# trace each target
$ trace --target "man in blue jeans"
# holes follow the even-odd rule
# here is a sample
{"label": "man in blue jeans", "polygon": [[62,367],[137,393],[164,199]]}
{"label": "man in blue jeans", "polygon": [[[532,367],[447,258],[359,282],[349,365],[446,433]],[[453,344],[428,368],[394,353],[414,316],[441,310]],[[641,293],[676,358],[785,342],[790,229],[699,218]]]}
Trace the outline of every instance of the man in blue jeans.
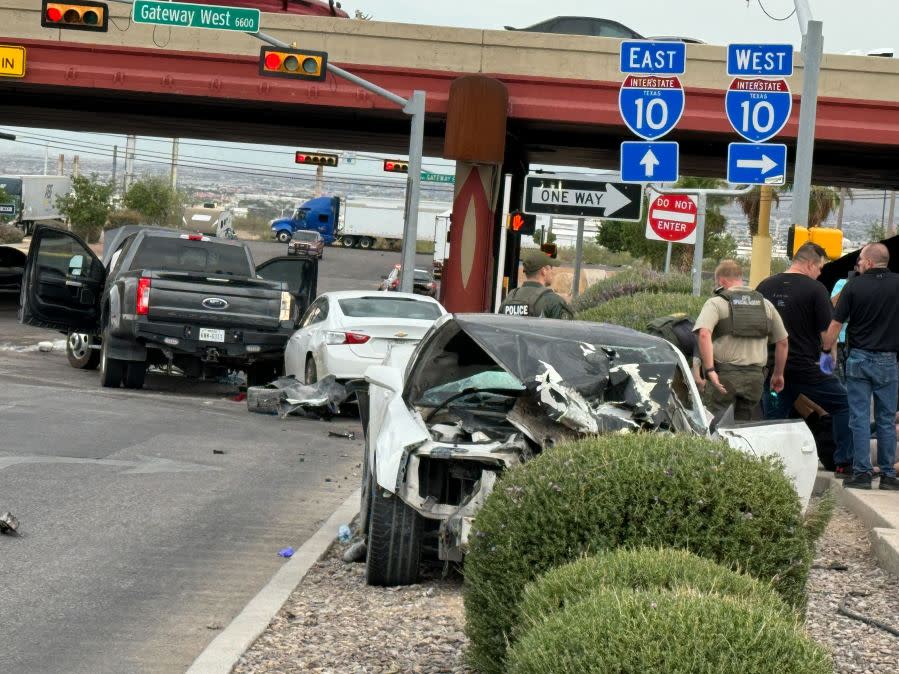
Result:
{"label": "man in blue jeans", "polygon": [[871,399],[873,394],[877,443],[877,460],[880,471],[880,490],[899,490],[895,469],[897,436],[895,426],[899,380],[896,357],[899,350],[899,276],[888,269],[889,253],[884,244],[866,245],[860,253],[858,267],[859,275],[847,283],[836,306],[833,319],[824,339],[822,365],[834,366],[830,354],[844,322],[849,322],[847,338],[849,353],[846,363],[846,376],[854,452],[852,477],[844,481],[844,487],[870,489],[874,474],[869,450]]}
{"label": "man in blue jeans", "polygon": [[853,457],[853,440],[849,424],[849,407],[846,389],[832,372],[823,372],[820,367],[821,348],[824,336],[832,320],[833,308],[826,287],[817,280],[826,261],[826,252],[819,245],[810,242],[802,245],[794,254],[791,266],[786,272],[774,275],[762,281],[756,290],[770,301],[781,316],[789,336],[789,350],[784,372],[785,386],[777,397],[763,396],[763,409],[767,419],[783,419],[788,417],[799,395],[803,395],[828,413],[832,421],[833,436],[836,446],[834,454],[835,476],[842,478],[850,477]]}

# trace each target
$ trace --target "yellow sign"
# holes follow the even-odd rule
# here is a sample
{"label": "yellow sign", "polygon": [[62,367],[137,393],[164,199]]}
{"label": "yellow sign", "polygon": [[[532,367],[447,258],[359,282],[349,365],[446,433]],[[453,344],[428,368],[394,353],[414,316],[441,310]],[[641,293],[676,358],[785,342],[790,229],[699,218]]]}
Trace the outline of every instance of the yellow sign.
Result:
{"label": "yellow sign", "polygon": [[0,45],[0,77],[13,77],[20,78],[25,76],[25,69],[26,51],[25,47],[20,46]]}

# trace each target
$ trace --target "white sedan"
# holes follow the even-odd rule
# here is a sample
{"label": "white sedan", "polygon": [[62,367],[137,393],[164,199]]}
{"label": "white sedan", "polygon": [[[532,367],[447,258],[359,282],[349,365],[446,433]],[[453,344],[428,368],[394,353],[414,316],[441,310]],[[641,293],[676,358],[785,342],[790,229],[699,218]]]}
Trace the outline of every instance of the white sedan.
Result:
{"label": "white sedan", "polygon": [[330,374],[341,380],[362,378],[368,366],[381,364],[393,345],[416,343],[421,339],[436,320],[448,312],[433,298],[406,293],[369,291],[342,291],[325,293],[318,297],[305,314],[298,329],[290,338],[285,349],[285,374],[292,375],[309,385]]}

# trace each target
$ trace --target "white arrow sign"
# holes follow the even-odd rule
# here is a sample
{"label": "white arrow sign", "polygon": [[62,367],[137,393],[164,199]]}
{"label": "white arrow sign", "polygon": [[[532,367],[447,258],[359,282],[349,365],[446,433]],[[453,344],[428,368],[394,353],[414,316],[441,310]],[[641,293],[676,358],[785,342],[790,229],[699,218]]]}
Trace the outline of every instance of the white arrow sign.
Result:
{"label": "white arrow sign", "polygon": [[763,175],[769,172],[778,166],[777,162],[768,157],[767,155],[763,154],[761,158],[757,160],[753,159],[737,159],[737,168],[754,169],[759,169]]}
{"label": "white arrow sign", "polygon": [[654,177],[654,168],[661,163],[651,149],[649,149],[640,162],[640,165],[644,166],[646,177]]}
{"label": "white arrow sign", "polygon": [[606,190],[562,189],[557,189],[542,187],[532,187],[532,199],[534,204],[583,206],[588,207],[602,207],[606,217],[631,204],[631,199],[616,188],[611,184],[606,184]]}

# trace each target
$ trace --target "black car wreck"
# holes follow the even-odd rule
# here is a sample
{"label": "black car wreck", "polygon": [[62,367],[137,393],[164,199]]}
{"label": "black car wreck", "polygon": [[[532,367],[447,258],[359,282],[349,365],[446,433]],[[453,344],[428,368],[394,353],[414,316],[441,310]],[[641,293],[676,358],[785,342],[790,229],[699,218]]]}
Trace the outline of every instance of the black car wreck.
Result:
{"label": "black car wreck", "polygon": [[787,467],[804,502],[810,497],[817,459],[814,440],[803,421],[764,422],[756,424],[716,424],[713,429],[683,354],[663,339],[613,325],[482,314],[463,314],[443,316],[419,343],[404,372],[390,364],[391,358],[367,371],[368,394],[359,397],[366,437],[360,524],[368,540],[367,579],[370,584],[395,585],[416,582],[424,539],[436,533],[439,559],[460,562],[466,553],[472,521],[505,468],[517,465],[563,441],[588,435],[644,431],[716,435],[738,448],[758,454],[781,454],[786,447],[795,457]]}

